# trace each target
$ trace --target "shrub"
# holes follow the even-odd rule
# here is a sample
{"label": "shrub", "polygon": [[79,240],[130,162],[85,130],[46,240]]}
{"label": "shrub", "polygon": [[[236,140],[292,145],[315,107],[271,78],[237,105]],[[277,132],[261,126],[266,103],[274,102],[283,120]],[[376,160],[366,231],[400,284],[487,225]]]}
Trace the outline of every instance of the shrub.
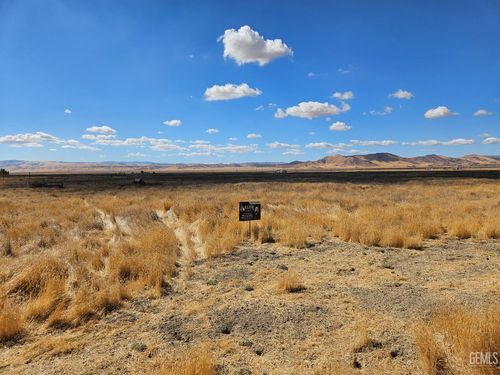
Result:
{"label": "shrub", "polygon": [[299,276],[296,272],[289,270],[279,277],[277,284],[277,289],[282,292],[292,293],[299,292],[305,289],[305,287],[302,283]]}

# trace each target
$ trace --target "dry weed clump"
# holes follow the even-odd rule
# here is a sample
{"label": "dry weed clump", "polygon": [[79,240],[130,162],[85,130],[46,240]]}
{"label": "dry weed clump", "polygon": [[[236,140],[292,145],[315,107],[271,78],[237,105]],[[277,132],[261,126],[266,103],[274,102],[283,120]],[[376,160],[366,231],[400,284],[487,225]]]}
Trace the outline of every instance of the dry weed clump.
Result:
{"label": "dry weed clump", "polygon": [[[449,374],[498,374],[498,365],[492,364],[479,366],[470,364],[471,353],[489,353],[489,356],[499,352],[500,334],[500,304],[481,310],[471,310],[457,309],[452,311],[438,313],[427,323],[422,322],[415,326],[415,341],[420,352],[421,366],[426,373],[434,375]],[[494,357],[490,357],[490,361],[494,361]]]}
{"label": "dry weed clump", "polygon": [[299,292],[305,290],[305,287],[300,278],[298,274],[294,271],[289,270],[279,277],[277,283],[277,288],[279,292],[294,293]]}
{"label": "dry weed clump", "polygon": [[0,344],[6,342],[19,338],[24,332],[24,321],[20,309],[12,301],[4,300],[0,302]]}

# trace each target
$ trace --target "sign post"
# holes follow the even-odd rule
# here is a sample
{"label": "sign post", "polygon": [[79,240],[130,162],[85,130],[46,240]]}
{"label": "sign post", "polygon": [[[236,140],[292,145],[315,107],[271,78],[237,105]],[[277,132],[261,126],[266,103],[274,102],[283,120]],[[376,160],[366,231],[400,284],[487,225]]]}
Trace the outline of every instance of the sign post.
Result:
{"label": "sign post", "polygon": [[248,221],[249,225],[249,238],[251,235],[251,221],[256,220],[261,220],[261,206],[260,202],[253,201],[249,202],[239,202],[239,221]]}

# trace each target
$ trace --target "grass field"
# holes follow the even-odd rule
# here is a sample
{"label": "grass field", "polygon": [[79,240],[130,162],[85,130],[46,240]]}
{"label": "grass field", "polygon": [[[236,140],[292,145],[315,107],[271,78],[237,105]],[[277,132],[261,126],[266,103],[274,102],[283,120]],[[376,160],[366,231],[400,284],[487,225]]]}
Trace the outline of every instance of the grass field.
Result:
{"label": "grass field", "polygon": [[[75,177],[62,189],[31,189],[17,181],[0,189],[0,373],[129,373],[202,374],[297,373],[494,374],[500,371],[497,366],[470,367],[469,352],[500,351],[500,276],[500,183],[498,179],[444,178],[327,182],[304,182],[298,181],[190,183],[181,180],[138,186],[114,182],[79,185]],[[259,200],[262,204],[262,221],[254,222],[249,233],[247,223],[238,222],[238,201]]]}

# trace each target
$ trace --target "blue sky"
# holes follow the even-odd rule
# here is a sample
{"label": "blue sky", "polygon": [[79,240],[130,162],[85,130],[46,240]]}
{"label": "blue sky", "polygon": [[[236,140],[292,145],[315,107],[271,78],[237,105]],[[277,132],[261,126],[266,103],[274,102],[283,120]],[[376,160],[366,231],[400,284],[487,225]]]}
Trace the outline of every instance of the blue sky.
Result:
{"label": "blue sky", "polygon": [[456,156],[474,153],[500,155],[500,3],[496,1],[273,1],[110,1],[0,0],[0,159],[88,161],[221,162],[310,160],[337,153],[346,155],[387,151],[405,156],[435,153]]}

